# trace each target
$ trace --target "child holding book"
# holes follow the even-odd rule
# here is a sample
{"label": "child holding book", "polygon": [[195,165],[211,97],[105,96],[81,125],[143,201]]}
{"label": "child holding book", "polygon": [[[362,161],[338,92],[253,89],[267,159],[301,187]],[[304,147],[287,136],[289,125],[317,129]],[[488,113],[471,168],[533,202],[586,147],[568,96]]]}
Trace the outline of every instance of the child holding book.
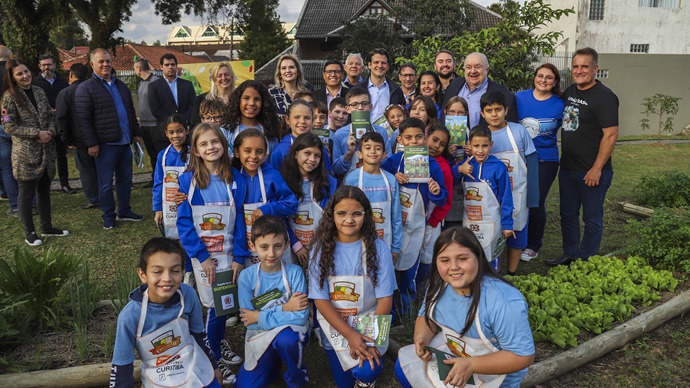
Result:
{"label": "child holding book", "polygon": [[[449,228],[453,226],[462,226],[463,207],[463,199],[464,195],[461,183],[453,186],[453,203],[444,221],[443,229]],[[472,128],[468,114],[469,111],[467,102],[463,97],[455,96],[448,100],[443,110],[444,116],[461,116],[466,117],[466,128]],[[465,144],[458,153],[458,143],[450,141],[448,149],[451,156],[449,163],[453,165],[471,155],[467,138],[469,131],[468,129],[465,134]],[[448,126],[448,121],[445,125]]]}
{"label": "child holding book", "polygon": [[356,152],[364,165],[351,173],[344,179],[344,184],[360,187],[370,201],[374,214],[374,220],[378,237],[382,239],[391,250],[393,262],[397,261],[401,249],[402,227],[402,218],[400,210],[400,197],[398,183],[394,176],[390,173],[381,169],[381,163],[386,157],[384,138],[378,132],[367,132],[362,136],[360,150]]}
{"label": "child holding book", "polygon": [[159,237],[150,240],[142,247],[137,270],[142,285],[131,292],[128,304],[123,308],[118,317],[110,379],[110,387],[135,387],[134,374],[135,347],[141,360],[141,380],[144,387],[170,387],[187,386],[220,388],[223,380],[214,355],[209,347],[203,325],[201,306],[193,288],[183,283],[185,252],[177,240]]}
{"label": "child holding book", "polygon": [[358,187],[343,185],[336,191],[327,206],[317,232],[318,239],[309,266],[309,299],[313,299],[317,310],[317,317],[321,329],[322,343],[326,351],[336,385],[341,388],[372,386],[383,370],[381,356],[387,349],[365,345],[372,340],[349,326],[346,320],[347,316],[368,314],[383,315],[390,314],[394,292],[396,288],[393,265],[390,251],[384,242],[377,238],[371,205],[365,194]]}
{"label": "child holding book", "polygon": [[[432,158],[428,159],[430,177],[426,183],[411,183],[405,173],[405,161],[404,152],[401,151],[388,157],[382,164],[382,168],[394,175],[400,186],[401,206],[403,225],[403,231],[401,243],[402,250],[395,265],[401,297],[401,306],[396,307],[396,313],[398,319],[409,311],[410,303],[416,298],[416,284],[415,280],[422,246],[426,222],[431,213],[430,205],[443,206],[446,202],[448,192],[445,186],[443,173],[437,162]],[[398,142],[406,147],[425,145],[424,125],[421,120],[412,117],[403,121],[399,128]]]}
{"label": "child holding book", "polygon": [[285,250],[289,248],[287,229],[282,219],[272,215],[264,215],[253,223],[249,248],[258,255],[260,263],[249,267],[240,274],[238,281],[238,290],[241,320],[247,328],[245,343],[245,360],[238,374],[235,387],[268,387],[278,376],[283,363],[288,367],[283,376],[288,387],[302,387],[308,380],[307,372],[303,363],[305,346],[308,341],[308,310],[307,288],[302,268],[296,265],[284,263],[281,259]]}
{"label": "child holding book", "polygon": [[[428,96],[419,95],[409,103],[409,117],[419,118],[424,125],[423,130],[425,134],[432,126],[438,123],[436,105]],[[391,148],[396,152],[402,151],[403,145],[398,142],[399,130],[393,133],[391,137],[390,144]]]}
{"label": "child holding book", "polygon": [[[232,167],[241,173],[246,183],[247,193],[243,208],[243,214],[245,219],[247,243],[251,242],[252,224],[263,215],[271,215],[283,218],[293,214],[297,209],[297,199],[283,179],[280,173],[263,161],[266,156],[267,140],[259,130],[254,128],[250,128],[237,135],[233,148],[235,155],[232,160]],[[244,265],[249,266],[259,262],[259,257],[255,251],[250,255]]]}

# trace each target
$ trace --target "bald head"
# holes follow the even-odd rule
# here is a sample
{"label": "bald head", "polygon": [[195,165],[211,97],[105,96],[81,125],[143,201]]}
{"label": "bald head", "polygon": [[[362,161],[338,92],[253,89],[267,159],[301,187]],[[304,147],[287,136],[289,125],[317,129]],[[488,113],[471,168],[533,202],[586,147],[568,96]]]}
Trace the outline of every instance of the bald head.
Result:
{"label": "bald head", "polygon": [[486,80],[489,68],[488,58],[482,53],[475,52],[470,54],[465,58],[464,65],[464,69],[466,82],[471,91],[473,90],[481,85]]}
{"label": "bald head", "polygon": [[0,61],[7,61],[11,59],[12,59],[12,54],[11,50],[7,47],[3,45],[0,45]]}

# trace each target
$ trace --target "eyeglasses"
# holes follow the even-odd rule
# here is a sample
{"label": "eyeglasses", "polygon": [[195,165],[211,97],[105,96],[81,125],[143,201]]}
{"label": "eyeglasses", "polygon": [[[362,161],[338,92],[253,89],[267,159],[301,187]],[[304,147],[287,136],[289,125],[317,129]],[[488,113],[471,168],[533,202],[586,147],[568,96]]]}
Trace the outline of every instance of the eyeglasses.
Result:
{"label": "eyeglasses", "polygon": [[347,106],[353,109],[362,108],[366,108],[370,106],[371,104],[371,102],[367,101],[365,102],[356,102],[348,104]]}
{"label": "eyeglasses", "polygon": [[204,116],[203,115],[202,120],[209,122],[219,122],[222,120],[223,116],[218,115],[216,116]]}
{"label": "eyeglasses", "polygon": [[416,74],[415,73],[405,74],[401,73],[400,76],[404,78],[412,78],[416,76]]}
{"label": "eyeglasses", "polygon": [[548,81],[551,81],[555,79],[555,77],[551,75],[537,74],[535,77],[535,78],[540,79],[544,79]]}
{"label": "eyeglasses", "polygon": [[330,75],[338,75],[342,74],[342,71],[340,70],[326,70],[325,69],[324,74]]}
{"label": "eyeglasses", "polygon": [[357,221],[362,219],[365,215],[365,211],[359,210],[355,211],[348,212],[344,211],[335,211],[334,213],[337,218],[344,220],[351,216],[353,220]]}

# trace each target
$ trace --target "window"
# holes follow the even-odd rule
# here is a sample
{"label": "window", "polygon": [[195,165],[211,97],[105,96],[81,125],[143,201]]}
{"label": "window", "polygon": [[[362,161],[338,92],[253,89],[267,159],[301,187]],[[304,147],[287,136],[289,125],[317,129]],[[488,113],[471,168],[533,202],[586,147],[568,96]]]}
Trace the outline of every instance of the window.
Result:
{"label": "window", "polygon": [[598,79],[606,79],[608,78],[609,70],[607,69],[599,69],[596,74],[595,77]]}
{"label": "window", "polygon": [[639,7],[663,8],[680,8],[680,0],[639,0]]}
{"label": "window", "polygon": [[204,32],[202,35],[202,37],[216,37],[217,35],[215,31],[209,26]]}
{"label": "window", "polygon": [[648,53],[649,51],[649,44],[631,44],[630,47],[630,52],[633,53]]}
{"label": "window", "polygon": [[604,8],[605,0],[591,0],[590,5],[589,21],[590,20],[603,20],[604,16]]}
{"label": "window", "polygon": [[176,34],[175,37],[178,38],[185,38],[190,36],[184,28],[180,28]]}

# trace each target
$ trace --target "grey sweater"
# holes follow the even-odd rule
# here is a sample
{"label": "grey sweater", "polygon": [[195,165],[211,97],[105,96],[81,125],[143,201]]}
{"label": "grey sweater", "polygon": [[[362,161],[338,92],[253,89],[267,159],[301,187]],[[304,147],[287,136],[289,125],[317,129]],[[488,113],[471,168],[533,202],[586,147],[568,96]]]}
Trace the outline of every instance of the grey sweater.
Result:
{"label": "grey sweater", "polygon": [[148,84],[160,78],[155,75],[151,74],[147,80],[141,81],[138,90],[139,116],[140,126],[144,127],[150,127],[157,126],[158,122],[151,112],[148,102]]}

